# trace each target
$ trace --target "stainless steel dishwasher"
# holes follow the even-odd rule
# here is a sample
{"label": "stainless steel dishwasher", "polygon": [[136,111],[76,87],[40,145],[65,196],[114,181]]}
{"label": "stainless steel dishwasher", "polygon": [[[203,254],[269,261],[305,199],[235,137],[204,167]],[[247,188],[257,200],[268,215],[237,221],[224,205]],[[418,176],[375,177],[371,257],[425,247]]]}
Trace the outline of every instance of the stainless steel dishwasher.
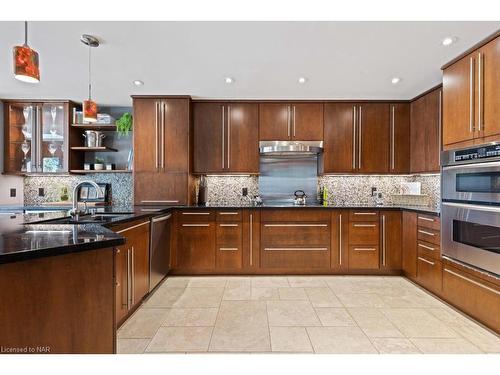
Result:
{"label": "stainless steel dishwasher", "polygon": [[150,273],[149,288],[151,292],[164,278],[168,273],[170,269],[170,241],[171,221],[172,215],[170,213],[154,217],[151,220],[150,260]]}

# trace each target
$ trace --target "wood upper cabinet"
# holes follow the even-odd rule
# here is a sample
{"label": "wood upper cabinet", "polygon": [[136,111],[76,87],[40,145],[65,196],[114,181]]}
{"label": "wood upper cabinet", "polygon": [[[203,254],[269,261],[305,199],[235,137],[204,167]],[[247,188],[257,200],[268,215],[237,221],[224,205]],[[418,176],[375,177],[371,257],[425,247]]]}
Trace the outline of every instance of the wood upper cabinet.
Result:
{"label": "wood upper cabinet", "polygon": [[258,103],[230,103],[200,102],[194,104],[193,116],[194,122],[194,173],[259,173],[258,116]]}
{"label": "wood upper cabinet", "polygon": [[410,105],[410,172],[414,173],[427,172],[439,172],[440,168],[440,156],[441,142],[440,138],[441,118],[441,100],[442,94],[441,89],[436,89],[413,101]]}
{"label": "wood upper cabinet", "polygon": [[291,140],[306,141],[318,141],[323,139],[323,103],[260,103],[259,108],[259,139],[270,141],[287,141]]}
{"label": "wood upper cabinet", "polygon": [[408,173],[410,169],[410,105],[407,103],[390,104],[390,139],[389,162],[389,173]]}
{"label": "wood upper cabinet", "polygon": [[473,144],[478,144],[498,140],[500,133],[500,96],[499,92],[500,78],[500,37],[498,37],[443,69],[443,143],[446,148],[458,148]]}
{"label": "wood upper cabinet", "polygon": [[323,157],[324,169],[324,173],[337,173],[354,172],[357,166],[355,150],[357,143],[354,137],[355,133],[355,117],[356,105],[348,103],[326,103],[324,110],[324,152]]}
{"label": "wood upper cabinet", "polygon": [[135,204],[188,204],[188,190],[189,156],[190,144],[189,140],[190,120],[190,99],[159,97],[157,98],[134,98],[134,198]]}
{"label": "wood upper cabinet", "polygon": [[381,256],[380,264],[382,270],[401,270],[402,264],[402,213],[398,210],[385,210],[380,212],[380,224],[381,232],[380,230]]}
{"label": "wood upper cabinet", "polygon": [[357,119],[357,124],[358,128],[357,135],[358,158],[357,171],[361,173],[387,173],[389,170],[389,148],[390,144],[389,133],[390,127],[389,120],[389,105],[384,103],[366,103],[358,106]]}

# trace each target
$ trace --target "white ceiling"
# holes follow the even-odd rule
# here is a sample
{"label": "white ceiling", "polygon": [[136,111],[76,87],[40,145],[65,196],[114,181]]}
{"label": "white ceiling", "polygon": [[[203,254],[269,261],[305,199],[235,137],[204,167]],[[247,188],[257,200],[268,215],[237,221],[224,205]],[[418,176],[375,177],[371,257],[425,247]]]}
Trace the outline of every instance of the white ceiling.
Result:
{"label": "white ceiling", "polygon": [[[12,47],[23,43],[23,22],[0,22],[0,91],[0,98],[49,98],[83,100],[87,94],[87,48],[79,40],[81,33],[93,34],[102,41],[102,45],[93,51],[93,71],[94,97],[99,105],[131,105],[130,94],[187,94],[201,98],[332,99],[409,99],[439,83],[441,79],[441,66],[483,38],[500,28],[500,22],[34,22],[30,23],[29,43],[40,55],[41,83],[33,85],[15,80],[12,73]],[[458,42],[450,47],[442,47],[441,40],[447,36],[458,36]],[[393,85],[389,80],[394,76],[402,77],[401,84]],[[308,82],[302,86],[296,82],[299,76],[307,76]],[[144,81],[145,86],[135,87],[131,82],[136,79]],[[236,80],[231,86],[223,82],[227,75]]]}

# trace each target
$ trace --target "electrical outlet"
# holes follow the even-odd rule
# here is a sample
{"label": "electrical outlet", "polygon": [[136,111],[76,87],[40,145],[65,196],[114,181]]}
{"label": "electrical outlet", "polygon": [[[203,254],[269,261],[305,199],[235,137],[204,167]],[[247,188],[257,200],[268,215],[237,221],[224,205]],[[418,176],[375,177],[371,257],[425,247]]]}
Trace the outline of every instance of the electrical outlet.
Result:
{"label": "electrical outlet", "polygon": [[38,188],[38,196],[40,197],[44,197],[45,195],[44,188]]}
{"label": "electrical outlet", "polygon": [[15,188],[11,188],[10,191],[10,197],[16,197],[16,190]]}
{"label": "electrical outlet", "polygon": [[249,188],[245,187],[243,188],[242,189],[242,196],[247,196],[248,194],[248,189]]}
{"label": "electrical outlet", "polygon": [[373,197],[375,196],[377,191],[377,187],[372,187],[371,190],[371,196]]}

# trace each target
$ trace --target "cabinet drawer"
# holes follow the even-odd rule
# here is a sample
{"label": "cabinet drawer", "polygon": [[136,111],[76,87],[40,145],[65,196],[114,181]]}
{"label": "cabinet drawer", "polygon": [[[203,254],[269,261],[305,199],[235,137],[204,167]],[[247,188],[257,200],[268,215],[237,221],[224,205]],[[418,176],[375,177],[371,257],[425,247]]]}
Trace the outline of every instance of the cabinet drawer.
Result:
{"label": "cabinet drawer", "polygon": [[185,268],[199,270],[213,270],[215,267],[215,249],[216,245],[215,224],[199,222],[200,223],[180,223],[177,229],[177,249],[176,266],[180,268]]}
{"label": "cabinet drawer", "polygon": [[349,269],[379,269],[379,246],[369,246],[355,245],[353,246],[349,246]]}
{"label": "cabinet drawer", "polygon": [[241,247],[242,237],[242,224],[238,222],[233,223],[226,222],[222,223],[217,223],[217,227],[216,231],[217,237],[217,242],[218,246]]}
{"label": "cabinet drawer", "polygon": [[419,256],[432,258],[438,260],[440,260],[441,256],[440,251],[440,246],[438,245],[419,240],[417,243],[418,254]]}
{"label": "cabinet drawer", "polygon": [[349,215],[349,221],[378,221],[379,219],[379,213],[378,211],[370,210],[350,210]]}
{"label": "cabinet drawer", "polygon": [[442,288],[442,269],[441,262],[435,259],[422,256],[419,255],[417,258],[417,279],[418,283],[431,291],[435,292],[440,293]]}
{"label": "cabinet drawer", "polygon": [[238,222],[229,223],[229,222],[217,223],[216,236],[216,268],[221,269],[238,269],[242,268],[242,224]]}
{"label": "cabinet drawer", "polygon": [[196,210],[182,210],[178,212],[178,218],[180,222],[207,222],[214,221],[215,217],[214,211],[209,210],[200,209]]}
{"label": "cabinet drawer", "polygon": [[379,241],[379,222],[350,222],[349,225],[349,244],[356,245],[368,245],[366,244],[374,245],[378,245]]}
{"label": "cabinet drawer", "polygon": [[266,246],[276,247],[289,246],[301,246],[324,245],[328,245],[330,242],[330,222],[318,223],[286,223],[265,223],[261,225],[261,243]]}
{"label": "cabinet drawer", "polygon": [[330,246],[312,246],[304,247],[263,246],[261,249],[261,264],[262,268],[287,269],[293,270],[318,269],[329,269],[330,263]]}
{"label": "cabinet drawer", "polygon": [[290,209],[262,209],[261,214],[261,221],[264,222],[323,222],[330,221],[331,215],[330,211],[319,208],[318,209],[296,208]]}
{"label": "cabinet drawer", "polygon": [[432,229],[440,231],[440,218],[437,216],[418,214],[417,217],[417,225],[424,228]]}
{"label": "cabinet drawer", "polygon": [[471,274],[467,273],[445,263],[443,267],[443,293],[445,298],[454,305],[497,331],[500,331],[500,287],[491,283],[480,279]]}
{"label": "cabinet drawer", "polygon": [[440,231],[426,228],[423,228],[419,226],[417,229],[417,236],[418,240],[420,240],[437,245],[440,245]]}
{"label": "cabinet drawer", "polygon": [[242,211],[240,210],[220,210],[216,211],[216,220],[220,222],[241,222],[242,220]]}

